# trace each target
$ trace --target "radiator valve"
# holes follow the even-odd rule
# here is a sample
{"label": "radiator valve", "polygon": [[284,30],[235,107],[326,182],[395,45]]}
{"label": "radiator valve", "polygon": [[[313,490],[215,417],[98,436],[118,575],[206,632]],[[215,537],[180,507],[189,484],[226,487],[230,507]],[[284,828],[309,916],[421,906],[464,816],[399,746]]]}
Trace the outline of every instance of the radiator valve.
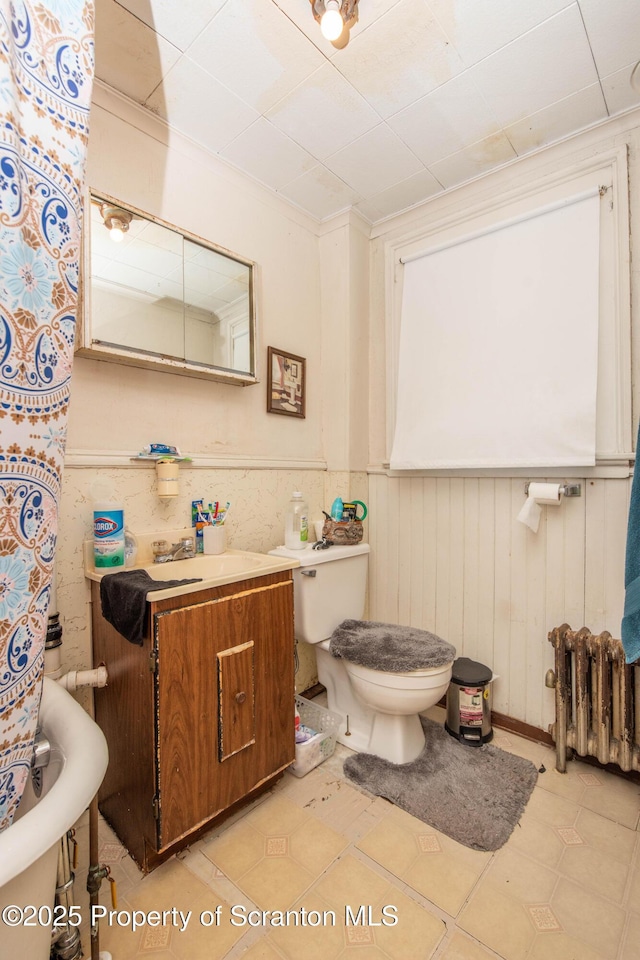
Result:
{"label": "radiator valve", "polygon": [[545,675],[545,686],[548,688],[555,688],[556,686],[557,680],[555,672],[550,668]]}

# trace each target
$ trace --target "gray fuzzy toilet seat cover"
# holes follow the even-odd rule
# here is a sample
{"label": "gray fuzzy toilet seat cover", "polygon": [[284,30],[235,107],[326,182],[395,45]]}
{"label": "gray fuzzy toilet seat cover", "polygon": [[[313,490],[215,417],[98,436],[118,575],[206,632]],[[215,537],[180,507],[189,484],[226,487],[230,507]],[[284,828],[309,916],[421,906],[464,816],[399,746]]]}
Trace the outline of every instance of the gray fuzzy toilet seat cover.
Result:
{"label": "gray fuzzy toilet seat cover", "polygon": [[454,661],[456,656],[456,650],[454,646],[430,632],[412,627],[371,621],[349,620],[342,621],[330,637],[330,651],[333,656],[370,669],[396,673],[435,668]]}

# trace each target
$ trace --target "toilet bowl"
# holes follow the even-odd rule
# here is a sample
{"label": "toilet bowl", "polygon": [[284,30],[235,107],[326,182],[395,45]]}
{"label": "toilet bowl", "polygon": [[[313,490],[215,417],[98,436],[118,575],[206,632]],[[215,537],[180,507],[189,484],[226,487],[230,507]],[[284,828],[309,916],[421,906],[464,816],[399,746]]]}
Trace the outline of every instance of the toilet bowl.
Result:
{"label": "toilet bowl", "polygon": [[429,669],[398,673],[375,670],[345,660],[345,667],[353,690],[358,698],[375,714],[369,745],[370,752],[396,763],[407,763],[417,758],[424,748],[425,738],[419,714],[434,706],[446,692],[452,675],[452,662]]}
{"label": "toilet bowl", "polygon": [[270,553],[297,559],[301,566],[294,570],[294,629],[297,640],[313,644],[315,648],[319,680],[326,688],[329,709],[343,717],[337,736],[338,741],[356,751],[373,753],[394,763],[407,763],[418,757],[426,744],[419,714],[439,701],[448,688],[455,654],[454,648],[449,662],[431,668],[402,671],[374,669],[333,655],[330,650],[330,638],[338,626],[347,620],[359,620],[364,612],[369,545],[362,543],[348,546],[333,546],[326,550],[314,550],[311,545],[302,550],[289,550],[280,546]]}

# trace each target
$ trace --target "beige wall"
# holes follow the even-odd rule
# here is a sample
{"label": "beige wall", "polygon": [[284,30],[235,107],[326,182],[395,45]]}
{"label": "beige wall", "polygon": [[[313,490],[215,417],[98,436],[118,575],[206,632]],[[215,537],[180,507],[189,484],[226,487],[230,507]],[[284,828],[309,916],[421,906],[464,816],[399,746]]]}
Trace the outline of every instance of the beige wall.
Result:
{"label": "beige wall", "polygon": [[[637,331],[640,320],[640,274],[637,259],[629,266],[628,220],[631,228],[631,249],[640,236],[640,115],[637,111],[456,190],[375,229],[371,247],[371,300],[369,416],[371,525],[370,617],[432,629],[454,644],[459,654],[487,663],[498,676],[493,689],[495,710],[545,729],[554,715],[553,692],[544,686],[545,671],[554,664],[547,631],[567,620],[576,629],[584,625],[619,636],[624,596],[623,584],[631,450],[638,422],[638,337],[629,337],[629,299],[634,306],[630,330]],[[618,377],[629,383],[629,366],[636,372],[632,430],[629,388],[621,390],[623,410],[616,410],[613,396],[597,397],[618,444],[618,456],[594,469],[565,477],[582,484],[582,496],[546,511],[537,535],[515,519],[524,501],[525,472],[464,471],[410,476],[393,476],[386,466],[392,429],[388,421],[390,381],[388,358],[393,349],[392,319],[398,286],[394,259],[401,239],[418,244],[445,223],[463,222],[471,211],[491,211],[527,196],[537,184],[569,182],[581,171],[600,165],[604,156],[615,156],[618,174],[619,231],[616,237],[619,274],[609,271],[602,286],[611,288],[624,333],[619,342]],[[626,196],[628,162],[629,202]]]}
{"label": "beige wall", "polygon": [[[226,165],[196,148],[121,98],[110,96],[98,86],[92,110],[87,185],[122,200],[255,262],[258,266],[257,291],[259,337],[257,374],[264,380],[268,344],[307,358],[307,418],[303,421],[267,414],[264,383],[243,388],[78,358],[74,366],[71,420],[68,438],[69,450],[99,449],[136,452],[154,438],[176,443],[195,455],[295,459],[315,462],[323,459],[320,360],[322,332],[318,225],[245,178],[240,178]],[[109,409],[96,404],[90,412],[78,408],[94,396],[109,398]]]}
{"label": "beige wall", "polygon": [[[136,533],[183,527],[194,496],[232,500],[229,529],[231,546],[265,551],[282,541],[283,514],[292,489],[305,491],[314,517],[338,495],[362,498],[371,506],[367,535],[372,545],[369,616],[434,629],[455,644],[459,653],[487,662],[499,676],[494,688],[494,708],[542,728],[552,719],[552,694],[544,688],[544,674],[552,659],[546,631],[566,619],[574,626],[619,631],[630,466],[579,477],[584,496],[569,502],[534,535],[515,519],[523,498],[523,477],[491,476],[392,477],[388,471],[389,318],[394,292],[388,272],[390,249],[400,236],[428,232],[437,221],[506,193],[517,197],[534,179],[579,167],[609,150],[628,149],[632,237],[640,208],[640,135],[638,114],[616,120],[431,201],[370,231],[357,217],[346,215],[320,225],[171,132],[127,102],[97,87],[89,157],[89,184],[185,228],[257,262],[261,373],[263,377],[267,344],[307,357],[307,417],[304,421],[266,414],[265,384],[241,388],[78,358],[74,370],[58,557],[58,595],[64,630],[64,666],[85,667],[90,659],[88,593],[82,572],[80,542],[90,534],[94,482],[106,479],[125,504],[128,523]],[[146,443],[159,440],[178,444],[195,462],[182,470],[181,497],[168,504],[155,497],[152,469],[129,460]],[[314,679],[313,657],[301,650],[300,690]],[[630,273],[634,305],[640,303],[640,272],[635,262]],[[633,338],[633,368],[637,373],[640,352]],[[633,411],[634,436],[638,417],[637,399]],[[617,295],[629,298],[622,282]]]}
{"label": "beige wall", "polygon": [[[87,185],[147,211],[258,263],[259,384],[244,388],[77,357],[74,365],[57,557],[58,602],[63,628],[63,668],[72,670],[91,664],[89,591],[82,570],[82,541],[91,536],[92,504],[98,489],[106,484],[112,496],[124,502],[127,525],[136,533],[152,533],[189,526],[191,500],[200,497],[232,501],[228,529],[230,547],[266,551],[283,542],[284,512],[292,491],[300,488],[308,498],[312,519],[321,517],[336,495],[367,500],[366,430],[360,428],[355,446],[351,434],[351,412],[357,408],[360,425],[366,424],[366,366],[352,349],[353,328],[361,341],[368,283],[367,238],[351,229],[349,217],[338,218],[327,229],[168,130],[159,121],[97,85],[92,112]],[[290,351],[307,359],[306,419],[267,414],[265,379],[267,345]],[[147,442],[172,442],[194,461],[181,469],[180,497],[168,502],[157,499],[153,465],[130,462]],[[342,341],[336,347],[340,376],[324,376],[325,329],[337,322]],[[346,282],[333,288],[331,298],[320,296],[325,249]],[[315,681],[315,662],[308,650],[300,651],[299,691]],[[340,264],[357,261],[345,272]]]}

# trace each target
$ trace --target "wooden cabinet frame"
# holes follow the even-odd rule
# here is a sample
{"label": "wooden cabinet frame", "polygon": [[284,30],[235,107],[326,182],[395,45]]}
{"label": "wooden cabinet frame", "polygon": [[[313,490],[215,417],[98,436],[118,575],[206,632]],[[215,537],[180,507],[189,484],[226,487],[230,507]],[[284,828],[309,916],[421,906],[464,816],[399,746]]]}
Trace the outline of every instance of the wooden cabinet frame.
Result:
{"label": "wooden cabinet frame", "polygon": [[106,662],[109,674],[108,687],[96,691],[96,719],[105,733],[110,751],[109,766],[99,794],[99,808],[143,870],[148,871],[275,780],[294,759],[293,702],[294,691],[293,590],[291,575],[288,571],[150,604],[143,647],[132,645],[101,617],[98,583],[93,585],[93,629],[94,663]]}

